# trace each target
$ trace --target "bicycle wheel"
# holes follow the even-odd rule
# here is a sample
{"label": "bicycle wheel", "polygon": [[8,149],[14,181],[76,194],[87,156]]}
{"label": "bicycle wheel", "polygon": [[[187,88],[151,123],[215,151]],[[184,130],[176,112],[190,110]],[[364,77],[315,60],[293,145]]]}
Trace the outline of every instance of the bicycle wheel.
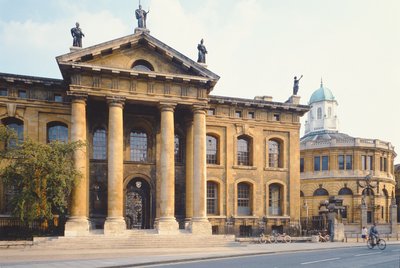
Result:
{"label": "bicycle wheel", "polygon": [[386,241],[382,239],[379,239],[377,245],[378,243],[378,247],[380,250],[384,250],[386,247]]}
{"label": "bicycle wheel", "polygon": [[330,237],[331,236],[327,235],[325,237],[325,242],[330,242]]}
{"label": "bicycle wheel", "polygon": [[284,238],[284,242],[287,243],[291,243],[291,237],[288,235],[287,234]]}

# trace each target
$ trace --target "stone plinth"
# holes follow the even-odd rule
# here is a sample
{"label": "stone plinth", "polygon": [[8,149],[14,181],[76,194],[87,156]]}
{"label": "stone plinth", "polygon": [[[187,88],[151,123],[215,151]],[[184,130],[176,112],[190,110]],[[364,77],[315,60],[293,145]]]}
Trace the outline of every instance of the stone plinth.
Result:
{"label": "stone plinth", "polygon": [[104,224],[104,235],[123,235],[126,229],[126,224],[124,219],[122,218],[107,218]]}
{"label": "stone plinth", "polygon": [[150,30],[146,28],[141,28],[137,27],[136,29],[135,27],[134,33],[136,34],[144,32],[145,33],[150,34]]}
{"label": "stone plinth", "polygon": [[64,236],[70,236],[68,237],[79,236],[83,236],[88,235],[89,231],[89,222],[87,218],[85,217],[70,217],[66,223],[65,226]]}
{"label": "stone plinth", "polygon": [[211,223],[207,220],[201,219],[199,220],[193,219],[190,224],[189,226],[189,230],[190,230],[192,234],[199,235],[212,235],[212,228]]}
{"label": "stone plinth", "polygon": [[74,52],[82,50],[82,47],[78,47],[72,46],[71,48],[70,46],[70,51],[71,53]]}
{"label": "stone plinth", "polygon": [[285,102],[287,103],[296,104],[296,105],[300,104],[300,96],[294,95],[293,95]]}
{"label": "stone plinth", "polygon": [[155,228],[159,234],[177,234],[179,231],[179,224],[175,219],[174,217],[172,218],[159,218],[155,225]]}

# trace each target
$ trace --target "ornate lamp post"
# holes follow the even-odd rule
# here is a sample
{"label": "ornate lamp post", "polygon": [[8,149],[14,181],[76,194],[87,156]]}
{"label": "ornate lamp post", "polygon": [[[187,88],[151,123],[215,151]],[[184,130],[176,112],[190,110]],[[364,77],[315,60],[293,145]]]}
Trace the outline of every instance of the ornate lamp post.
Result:
{"label": "ornate lamp post", "polygon": [[367,222],[367,205],[365,200],[367,195],[371,195],[373,189],[377,188],[378,184],[377,180],[376,182],[372,181],[372,173],[371,173],[366,176],[365,176],[364,180],[358,180],[357,183],[359,187],[363,189],[363,192],[361,200],[361,207],[360,205],[361,211],[361,227],[366,226]]}

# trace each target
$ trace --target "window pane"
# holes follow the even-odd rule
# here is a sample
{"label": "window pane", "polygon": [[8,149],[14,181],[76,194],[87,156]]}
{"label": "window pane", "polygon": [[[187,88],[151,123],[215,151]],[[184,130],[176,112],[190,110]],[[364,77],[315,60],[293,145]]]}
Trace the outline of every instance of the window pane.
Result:
{"label": "window pane", "polygon": [[147,134],[143,132],[135,131],[130,133],[130,153],[131,159],[132,161],[145,162],[147,161]]}
{"label": "window pane", "polygon": [[300,158],[300,172],[304,172],[304,158]]}
{"label": "window pane", "polygon": [[242,112],[240,111],[235,111],[235,117],[237,118],[241,118],[242,116]]}
{"label": "window pane", "polygon": [[0,89],[0,96],[7,96],[8,94],[8,93],[7,89]]}
{"label": "window pane", "polygon": [[106,159],[107,157],[107,148],[106,150],[107,144],[106,137],[106,133],[105,129],[99,129],[95,131],[93,138],[93,159]]}
{"label": "window pane", "polygon": [[339,170],[343,170],[345,169],[344,156],[345,155],[339,155],[338,158],[338,164]]}
{"label": "window pane", "polygon": [[367,156],[363,155],[361,157],[362,166],[362,170],[366,170],[366,157]]}
{"label": "window pane", "polygon": [[183,163],[183,157],[184,159],[183,152],[183,143],[181,137],[179,135],[175,135],[175,147],[174,151],[175,157],[175,162],[178,163]]}
{"label": "window pane", "polygon": [[350,170],[354,169],[352,167],[352,161],[353,163],[352,159],[352,155],[346,155],[346,170]]}
{"label": "window pane", "polygon": [[281,195],[280,186],[275,184],[269,186],[269,214],[272,215],[281,215]]}
{"label": "window pane", "polygon": [[213,182],[207,182],[207,214],[218,214],[218,197],[217,184]]}
{"label": "window pane", "polygon": [[367,170],[373,170],[373,157],[371,156],[367,156]]}
{"label": "window pane", "polygon": [[55,96],[54,94],[54,101],[57,102],[63,102],[63,99],[61,95],[56,94]]}
{"label": "window pane", "polygon": [[314,159],[314,171],[320,171],[320,156],[315,156]]}
{"label": "window pane", "polygon": [[23,99],[27,98],[27,94],[25,90],[21,90],[19,91],[18,92],[18,96],[19,98],[23,98]]}
{"label": "window pane", "polygon": [[277,168],[280,167],[280,162],[279,164],[280,156],[280,145],[278,142],[271,140],[268,142],[269,152],[269,167],[273,167]]}
{"label": "window pane", "polygon": [[322,156],[322,170],[325,171],[329,169],[329,157],[327,156]]}
{"label": "window pane", "polygon": [[238,186],[238,214],[241,215],[250,215],[250,188],[248,184],[244,183],[239,183]]}
{"label": "window pane", "polygon": [[6,122],[4,123],[6,127],[14,131],[15,132],[17,137],[9,140],[7,146],[9,148],[13,148],[19,143],[23,141],[23,122],[19,120],[12,118],[8,119],[10,120],[5,120]]}
{"label": "window pane", "polygon": [[217,159],[218,159],[217,157],[218,149],[217,151],[218,145],[217,140],[215,137],[207,135],[206,140],[207,154],[206,156],[207,164],[218,164]]}
{"label": "window pane", "polygon": [[250,165],[249,156],[249,143],[246,139],[240,138],[239,138],[237,142],[238,157],[238,165]]}
{"label": "window pane", "polygon": [[57,124],[53,124],[49,127],[48,128],[48,142],[56,141],[67,142],[68,140],[68,128],[60,123],[55,123]]}

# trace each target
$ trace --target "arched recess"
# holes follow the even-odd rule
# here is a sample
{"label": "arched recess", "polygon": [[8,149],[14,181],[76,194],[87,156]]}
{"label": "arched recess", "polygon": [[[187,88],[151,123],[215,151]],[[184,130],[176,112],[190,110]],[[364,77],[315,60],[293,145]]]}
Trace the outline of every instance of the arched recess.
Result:
{"label": "arched recess", "polygon": [[383,199],[383,204],[381,208],[381,217],[384,222],[389,222],[389,209],[390,205],[389,194],[387,190],[384,185],[384,188],[382,190]]}
{"label": "arched recess", "polygon": [[269,168],[284,168],[285,166],[285,143],[283,139],[273,136],[275,137],[269,137],[267,140],[266,161],[268,169]]}
{"label": "arched recess", "polygon": [[[234,195],[235,199],[234,206],[234,214],[238,216],[253,216],[255,212],[255,201],[256,185],[254,181],[253,180],[244,178],[245,179],[240,179],[236,181],[235,180]],[[249,196],[248,194],[248,198],[246,198],[246,192],[248,189]],[[248,206],[246,206],[247,200],[248,202]],[[247,190],[246,190],[246,184],[247,186]],[[239,196],[240,193],[240,198]],[[239,205],[240,202],[240,207]]]}
{"label": "arched recess", "polygon": [[[150,162],[154,161],[155,149],[155,134],[156,128],[148,121],[142,118],[138,117],[133,117],[132,120],[126,120],[126,122],[132,121],[135,123],[124,126],[125,132],[125,139],[124,143],[127,145],[126,148],[125,158],[130,161],[141,162]],[[131,144],[134,140],[136,144]],[[131,158],[134,154],[136,158]],[[143,143],[145,140],[145,144]],[[146,148],[146,150],[143,149]]]}
{"label": "arched recess", "polygon": [[[279,180],[273,179],[268,181],[265,188],[266,197],[265,204],[265,214],[269,216],[286,216],[287,214],[287,202],[286,198],[287,194],[287,188],[286,184]],[[271,201],[276,201],[277,194],[279,194],[279,213],[274,213],[278,210],[276,206],[270,206],[270,204],[272,205]],[[271,192],[271,186],[274,187],[274,186],[278,186],[279,192]],[[271,197],[271,193],[273,194]]]}
{"label": "arched recess", "polygon": [[46,128],[46,138],[47,142],[57,141],[68,142],[69,138],[69,131],[70,131],[69,127],[66,123],[59,121],[51,121],[47,123]]}
{"label": "arched recess", "polygon": [[134,62],[132,65],[132,69],[139,71],[154,71],[154,68],[152,64],[146,60],[142,59],[139,59],[135,61]]}
{"label": "arched recess", "polygon": [[[207,214],[209,217],[221,215],[223,214],[223,203],[224,197],[223,192],[224,194],[223,182],[221,179],[215,178],[211,178],[207,180]],[[214,209],[211,208],[216,208]]]}
{"label": "arched recess", "polygon": [[146,175],[140,174],[136,174],[129,176],[129,179],[124,179],[124,214],[127,226],[127,229],[148,229],[153,228],[153,225],[155,217],[155,188],[152,184],[150,179]]}
{"label": "arched recess", "polygon": [[253,166],[254,152],[253,137],[247,134],[243,134],[236,137],[235,144],[236,153],[235,156],[235,162],[237,166]]}
{"label": "arched recess", "polygon": [[220,144],[221,144],[219,135],[214,133],[207,133],[206,136],[206,158],[207,164],[211,164],[218,165],[220,164]]}
{"label": "arched recess", "polygon": [[321,188],[316,189],[313,194],[313,196],[329,196],[329,192],[324,188],[320,187]]}
{"label": "arched recess", "polygon": [[344,187],[342,188],[338,191],[338,195],[353,195],[353,191],[349,188],[348,187]]}
{"label": "arched recess", "polygon": [[24,140],[24,121],[18,118],[14,117],[6,117],[2,119],[1,120],[1,124],[14,131],[16,135],[16,138],[13,138],[9,140],[7,144],[5,144],[5,147],[15,147],[16,145]]}

